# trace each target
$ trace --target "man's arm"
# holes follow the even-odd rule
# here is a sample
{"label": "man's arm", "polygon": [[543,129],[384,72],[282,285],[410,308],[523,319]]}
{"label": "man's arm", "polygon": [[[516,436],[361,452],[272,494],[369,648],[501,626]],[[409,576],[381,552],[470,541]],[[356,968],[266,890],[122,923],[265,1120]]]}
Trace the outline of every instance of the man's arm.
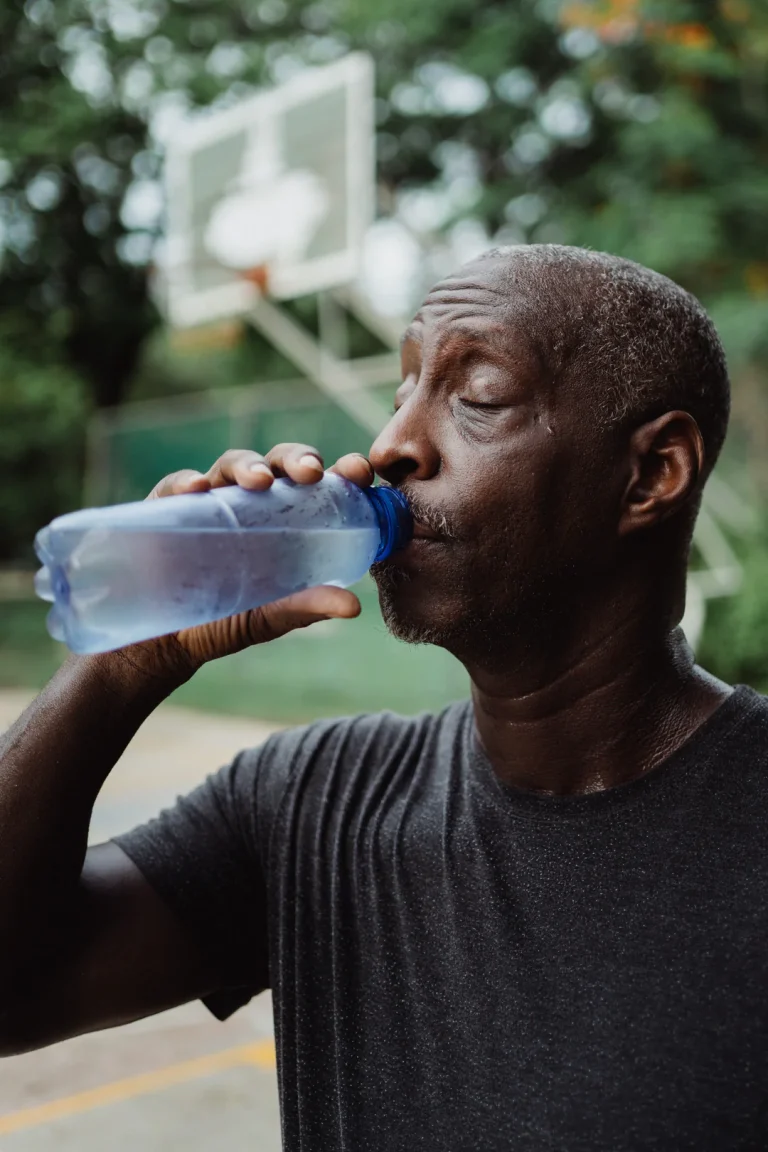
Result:
{"label": "man's arm", "polygon": [[85,851],[92,806],[105,778],[145,718],[180,681],[156,676],[113,653],[100,657],[72,658],[3,739],[0,749],[0,920],[3,942],[0,952],[0,1052],[6,1055],[47,1044],[76,1033],[124,1022],[205,994],[212,980],[203,957],[129,858],[113,843]]}
{"label": "man's arm", "polygon": [[[103,655],[71,658],[0,743],[0,1054],[10,1055],[84,1032],[132,1020],[215,991],[217,978],[210,962],[125,853],[113,843],[85,851],[92,808],[104,780],[144,720],[158,704],[202,664],[323,619],[356,616],[360,605],[353,593],[332,586],[306,590],[248,613]],[[151,496],[160,497],[237,483],[250,488],[267,488],[275,475],[287,475],[299,483],[314,483],[323,473],[316,450],[302,445],[281,445],[264,458],[246,450],[226,452],[206,474],[184,471],[165,478]],[[355,456],[336,465],[340,473],[363,485],[371,482],[370,466]]]}

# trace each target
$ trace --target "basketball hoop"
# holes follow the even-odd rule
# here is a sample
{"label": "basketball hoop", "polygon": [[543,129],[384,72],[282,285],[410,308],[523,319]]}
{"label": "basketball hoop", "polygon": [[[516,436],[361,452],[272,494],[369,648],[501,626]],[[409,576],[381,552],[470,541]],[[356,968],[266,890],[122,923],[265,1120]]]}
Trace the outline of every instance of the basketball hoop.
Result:
{"label": "basketball hoop", "polygon": [[172,327],[185,328],[248,315],[260,293],[276,303],[353,284],[358,276],[363,240],[372,219],[375,201],[374,104],[373,61],[365,53],[353,53],[321,68],[309,68],[282,85],[206,115],[191,115],[174,135],[166,152],[167,225],[164,262],[164,292],[158,297]]}

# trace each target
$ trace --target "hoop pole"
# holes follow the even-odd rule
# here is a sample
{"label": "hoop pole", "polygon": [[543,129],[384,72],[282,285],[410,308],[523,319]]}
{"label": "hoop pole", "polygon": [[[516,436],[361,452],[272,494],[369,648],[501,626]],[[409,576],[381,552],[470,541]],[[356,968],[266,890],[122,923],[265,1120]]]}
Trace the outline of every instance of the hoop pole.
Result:
{"label": "hoop pole", "polygon": [[389,418],[390,412],[376,397],[365,390],[365,384],[348,365],[326,348],[285,311],[264,297],[260,297],[248,317],[249,322],[288,359],[358,423],[376,436]]}

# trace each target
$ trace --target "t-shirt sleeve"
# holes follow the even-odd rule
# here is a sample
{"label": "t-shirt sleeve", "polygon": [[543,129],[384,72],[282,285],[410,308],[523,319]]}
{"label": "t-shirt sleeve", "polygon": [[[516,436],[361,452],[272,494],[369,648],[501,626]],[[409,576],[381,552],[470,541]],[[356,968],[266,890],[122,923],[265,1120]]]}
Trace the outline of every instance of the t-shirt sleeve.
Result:
{"label": "t-shirt sleeve", "polygon": [[[271,815],[280,798],[281,786],[290,770],[290,744],[280,755],[280,735],[258,749],[240,753],[233,761],[156,818],[114,839],[169,907],[208,958],[220,984],[203,1001],[219,1019],[224,1019],[269,985],[267,895],[264,863],[266,859]],[[283,768],[268,781],[263,779],[265,762]]]}

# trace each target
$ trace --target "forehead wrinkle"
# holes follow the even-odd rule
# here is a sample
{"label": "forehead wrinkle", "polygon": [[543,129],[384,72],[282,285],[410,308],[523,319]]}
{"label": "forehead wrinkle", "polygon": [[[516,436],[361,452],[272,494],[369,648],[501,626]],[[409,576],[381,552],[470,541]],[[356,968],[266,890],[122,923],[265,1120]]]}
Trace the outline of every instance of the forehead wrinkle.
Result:
{"label": "forehead wrinkle", "polygon": [[448,303],[444,304],[431,304],[424,309],[423,316],[424,321],[430,316],[440,320],[447,318],[453,323],[458,323],[465,320],[478,321],[484,312],[492,310],[488,307],[484,308],[480,307],[476,304],[463,306],[456,303]]}
{"label": "forehead wrinkle", "polygon": [[536,377],[543,383],[552,375],[548,334],[548,321],[540,313],[540,301],[522,288],[520,283],[509,283],[504,279],[489,282],[464,275],[443,281],[429,292],[414,320],[418,327],[418,342],[429,356],[443,357],[455,338],[466,346],[461,350],[470,355],[469,342],[508,371]]}
{"label": "forehead wrinkle", "polygon": [[496,360],[504,360],[506,351],[503,343],[504,329],[498,322],[482,321],[474,313],[468,316],[451,315],[447,323],[432,314],[427,316],[417,343],[422,349],[425,358],[441,358],[448,356],[455,360],[492,356]]}
{"label": "forehead wrinkle", "polygon": [[479,281],[471,279],[450,278],[439,283],[431,289],[427,296],[427,301],[434,297],[440,297],[456,295],[465,299],[474,294],[490,297],[494,299],[503,298],[509,294],[506,286],[496,286],[486,281]]}
{"label": "forehead wrinkle", "polygon": [[497,312],[506,295],[500,291],[486,289],[476,285],[459,285],[457,289],[434,289],[427,295],[418,314],[418,318],[423,321],[429,315],[441,318],[454,313],[456,319],[470,318],[478,313]]}
{"label": "forehead wrinkle", "polygon": [[483,344],[489,339],[503,337],[507,326],[499,317],[498,310],[471,308],[457,308],[453,306],[429,306],[425,304],[405,331],[401,339],[401,347],[411,341],[421,345],[427,340],[443,343],[446,339],[453,338]]}
{"label": "forehead wrinkle", "polygon": [[454,297],[441,300],[427,299],[419,312],[419,319],[425,327],[432,327],[437,324],[460,328],[465,334],[473,328],[480,332],[502,331],[507,324],[498,298],[481,298],[467,299],[463,297]]}
{"label": "forehead wrinkle", "polygon": [[499,314],[498,309],[466,310],[430,308],[422,316],[419,343],[427,341],[432,345],[439,348],[454,341],[460,341],[464,346],[471,345],[485,352],[492,351],[504,358],[513,354],[512,344],[519,344],[521,336],[526,345],[530,343],[529,335],[520,327]]}

